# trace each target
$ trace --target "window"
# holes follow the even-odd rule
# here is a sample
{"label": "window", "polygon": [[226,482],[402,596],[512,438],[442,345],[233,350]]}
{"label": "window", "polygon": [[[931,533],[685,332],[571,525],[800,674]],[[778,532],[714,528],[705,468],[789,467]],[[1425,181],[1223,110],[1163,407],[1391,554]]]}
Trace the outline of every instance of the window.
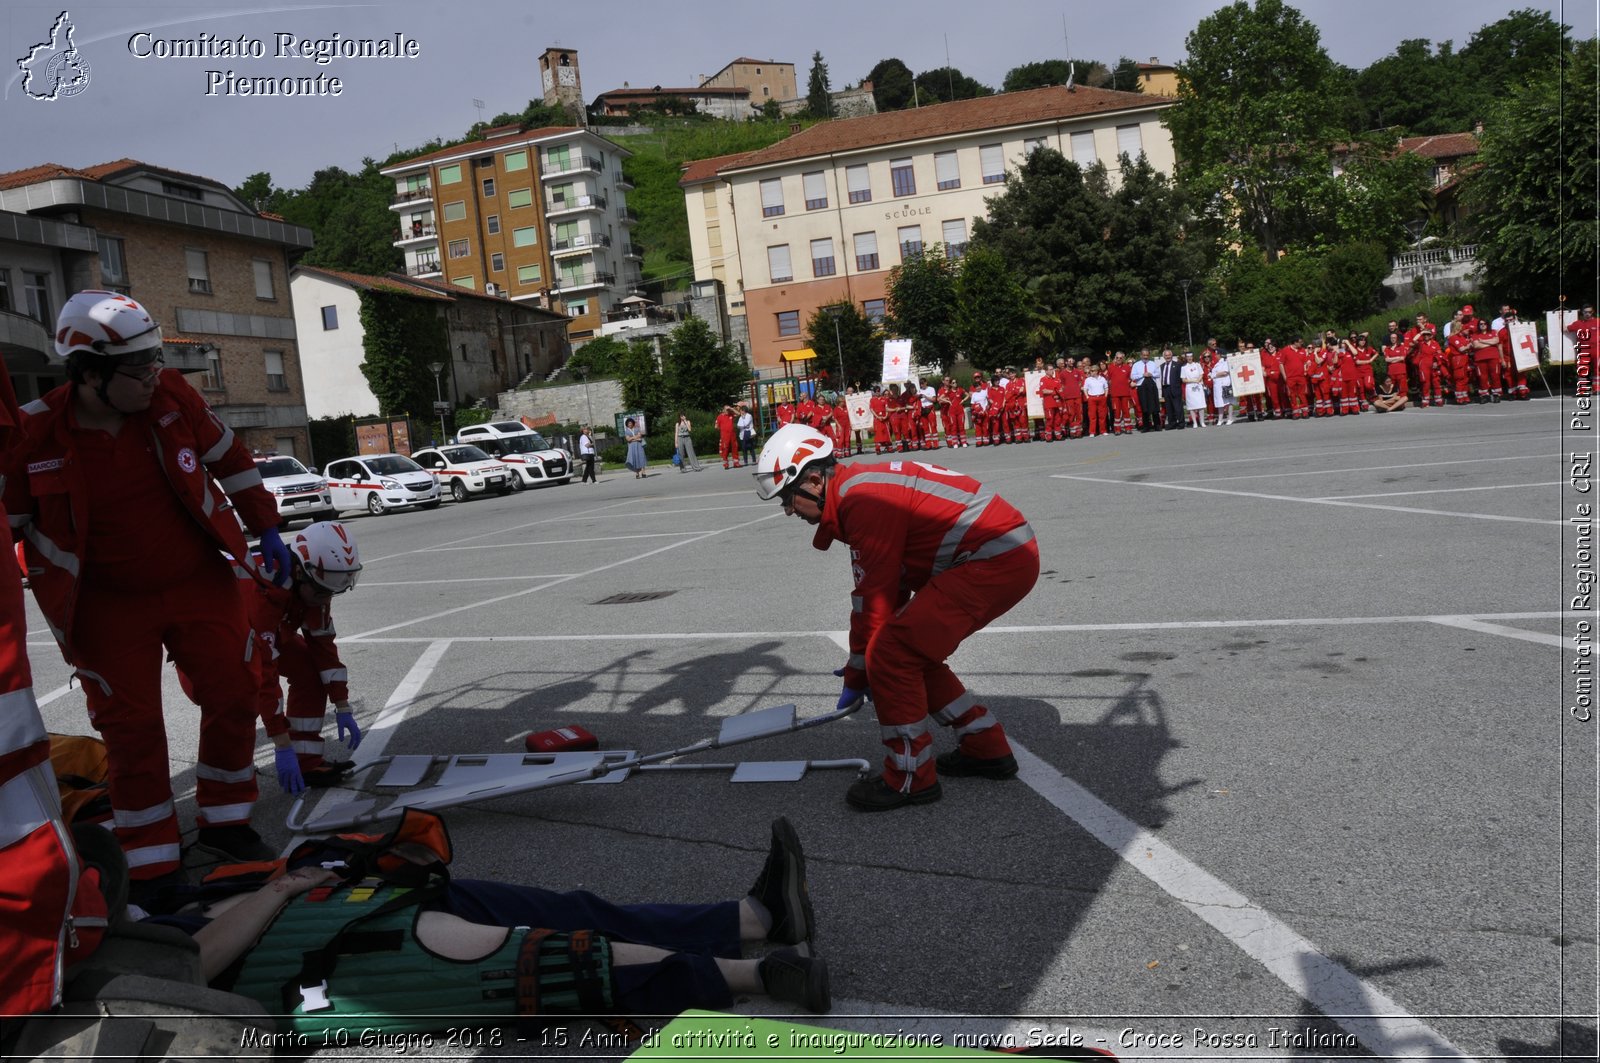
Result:
{"label": "window", "polygon": [[828,205],[825,176],[822,171],[807,173],[803,175],[803,184],[806,210],[825,209]]}
{"label": "window", "polygon": [[462,169],[459,163],[439,167],[439,183],[442,185],[456,183],[460,182],[462,177]]}
{"label": "window", "polygon": [[960,181],[957,155],[955,151],[939,152],[934,155],[935,171],[937,186],[939,190],[955,189],[960,187]]}
{"label": "window", "polygon": [[493,155],[477,156],[473,161],[475,168],[492,168],[494,164]]}
{"label": "window", "polygon": [[800,334],[799,310],[779,312],[776,316],[779,336],[795,336]]}
{"label": "window", "polygon": [[503,253],[496,252],[491,254],[490,263],[492,272],[503,272],[505,268],[505,261]]}
{"label": "window", "polygon": [[444,221],[448,222],[463,221],[467,215],[464,201],[453,201],[443,205],[442,216]]}
{"label": "window", "polygon": [[0,268],[0,311],[12,311],[12,302],[10,290],[9,269]]}
{"label": "window", "polygon": [[200,189],[192,186],[167,181],[163,181],[162,185],[163,193],[167,195],[197,201],[202,201],[203,197]]}
{"label": "window", "polygon": [[1097,161],[1097,155],[1094,139],[1094,133],[1089,131],[1071,133],[1071,147],[1073,160],[1077,163],[1079,167],[1086,170],[1094,166]]}
{"label": "window", "polygon": [[1140,126],[1136,124],[1117,126],[1118,155],[1125,154],[1131,159],[1136,160],[1143,150]]}
{"label": "window", "polygon": [[898,198],[916,195],[916,187],[911,158],[902,158],[890,161],[891,182],[893,195]]}
{"label": "window", "polygon": [[922,253],[923,247],[920,225],[899,227],[898,232],[898,240],[902,259]]}
{"label": "window", "polygon": [[487,233],[491,235],[500,233],[501,228],[499,215],[489,215],[486,219],[486,227]]}
{"label": "window", "polygon": [[538,230],[536,226],[517,227],[513,231],[513,247],[520,247],[537,246]]}
{"label": "window", "polygon": [[1002,183],[1005,178],[1005,171],[1002,145],[986,145],[980,147],[980,166],[983,184]]}
{"label": "window", "polygon": [[252,261],[256,298],[266,300],[275,300],[275,295],[271,262],[257,259]]}
{"label": "window", "polygon": [[580,317],[588,313],[588,304],[586,300],[569,302],[565,305],[569,317]]}
{"label": "window", "polygon": [[117,238],[97,236],[102,283],[109,285],[126,285],[128,281],[125,262],[123,239]]}
{"label": "window", "polygon": [[268,391],[288,391],[288,386],[284,366],[283,355],[281,351],[267,350],[264,355]]}
{"label": "window", "polygon": [[881,324],[886,316],[886,301],[882,298],[865,300],[863,304],[863,312],[865,317],[874,324]]}
{"label": "window", "polygon": [[786,282],[793,280],[793,275],[789,249],[788,245],[768,246],[769,273],[770,283],[777,283]]}
{"label": "window", "polygon": [[575,185],[571,182],[554,185],[551,189],[552,206],[557,209],[565,207],[569,201],[575,201],[576,198],[574,194]]}
{"label": "window", "polygon": [[324,330],[335,330],[339,327],[338,322],[337,307],[333,305],[326,305],[321,308],[322,325]]}
{"label": "window", "polygon": [[198,293],[210,293],[212,289],[209,278],[207,253],[202,250],[186,249],[185,253],[188,282],[188,291]]}
{"label": "window", "polygon": [[760,189],[763,212],[763,217],[770,217],[784,214],[784,205],[781,179],[769,179],[760,181]]}
{"label": "window", "polygon": [[957,259],[962,258],[967,247],[967,225],[965,219],[953,219],[942,222],[942,238],[948,258]]}
{"label": "window", "polygon": [[[223,390],[224,384],[222,361],[220,350],[214,346],[209,346],[205,353],[206,367],[201,379],[201,388],[209,390]],[[328,306],[325,311],[334,309]]]}
{"label": "window", "polygon": [[570,155],[570,148],[566,144],[546,150],[546,169],[552,173],[561,173],[571,168]]}
{"label": "window", "polygon": [[815,239],[810,242],[810,247],[814,277],[832,276],[837,272],[836,267],[833,246],[831,238]]}
{"label": "window", "polygon": [[528,162],[526,149],[507,153],[503,156],[502,167],[507,172],[526,170]]}
{"label": "window", "polygon": [[451,278],[451,284],[471,290],[475,290],[476,286],[475,277],[470,275]]}
{"label": "window", "polygon": [[580,246],[578,222],[574,221],[557,222],[554,227],[554,248],[559,249],[566,249],[571,247]]}
{"label": "window", "polygon": [[853,239],[856,267],[858,271],[875,270],[879,268],[879,257],[877,248],[875,232],[855,233]]}
{"label": "window", "polygon": [[509,190],[507,199],[508,207],[512,209],[530,206],[532,201],[531,188]]}
{"label": "window", "polygon": [[868,168],[865,164],[848,166],[846,171],[848,194],[848,199],[851,204],[870,202],[872,198]]}
{"label": "window", "polygon": [[482,196],[485,198],[493,198],[496,194],[495,180],[492,178],[484,178],[481,183],[482,185]]}
{"label": "window", "polygon": [[541,267],[537,264],[518,266],[517,273],[518,282],[522,284],[535,284],[541,280]]}
{"label": "window", "polygon": [[1046,141],[1042,138],[1030,138],[1023,141],[1023,154],[1025,157],[1032,154],[1035,151],[1045,146]]}
{"label": "window", "polygon": [[48,274],[40,272],[23,271],[23,292],[27,314],[53,329],[55,323],[50,304],[48,282]]}
{"label": "window", "polygon": [[279,455],[294,457],[296,452],[295,449],[296,441],[294,437],[280,436],[275,438],[274,443],[274,448]]}
{"label": "window", "polygon": [[403,178],[404,184],[403,194],[407,198],[411,198],[419,194],[425,194],[430,190],[427,175],[420,174],[418,175],[410,175]]}
{"label": "window", "polygon": [[453,259],[466,257],[470,254],[469,241],[465,239],[457,239],[449,241],[448,246],[448,256]]}

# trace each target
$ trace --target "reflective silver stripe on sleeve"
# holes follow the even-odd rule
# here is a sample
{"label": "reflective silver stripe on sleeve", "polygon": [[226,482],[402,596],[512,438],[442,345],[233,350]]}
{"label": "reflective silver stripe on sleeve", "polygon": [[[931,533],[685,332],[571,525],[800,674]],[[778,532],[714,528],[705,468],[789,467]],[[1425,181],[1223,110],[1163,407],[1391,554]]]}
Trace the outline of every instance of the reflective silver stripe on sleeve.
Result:
{"label": "reflective silver stripe on sleeve", "polygon": [[864,611],[864,598],[859,595],[852,595],[850,598],[852,613],[860,613]]}
{"label": "reflective silver stripe on sleeve", "polygon": [[866,663],[864,654],[850,654],[847,659],[847,667],[861,669],[865,669]]}
{"label": "reflective silver stripe on sleeve", "polygon": [[99,685],[107,697],[111,697],[114,693],[108,682],[101,676],[95,672],[79,668],[74,673],[81,683],[92,681]]}
{"label": "reflective silver stripe on sleeve", "polygon": [[206,484],[202,492],[202,509],[203,515],[209,519],[214,511],[216,504],[209,484]]}
{"label": "reflective silver stripe on sleeve", "polygon": [[[41,803],[39,793],[54,791],[57,785],[48,761],[33,767],[0,785],[0,848],[7,847],[27,836],[50,821],[50,814]],[[46,782],[46,786],[35,789],[36,781]]]}
{"label": "reflective silver stripe on sleeve", "polygon": [[347,669],[343,668],[321,670],[319,674],[320,681],[325,685],[335,682],[347,682],[348,676]]}
{"label": "reflective silver stripe on sleeve", "polygon": [[841,483],[838,494],[841,498],[857,484],[888,484],[907,487],[922,493],[965,505],[975,498],[975,494],[953,485],[940,483],[924,478],[901,473],[885,473],[874,472],[857,474]]}
{"label": "reflective silver stripe on sleeve", "polygon": [[37,707],[34,693],[31,686],[0,695],[0,755],[12,753],[46,740],[47,735]]}
{"label": "reflective silver stripe on sleeve", "polygon": [[125,850],[125,856],[130,869],[161,863],[177,863],[182,859],[179,845],[171,844],[139,847],[134,849]]}
{"label": "reflective silver stripe on sleeve", "polygon": [[313,716],[285,716],[286,721],[291,730],[303,732],[308,731],[319,731],[322,725],[324,717],[321,713]]}
{"label": "reflective silver stripe on sleeve", "polygon": [[975,703],[975,699],[969,690],[964,692],[947,705],[932,713],[932,717],[941,724],[951,725],[961,716],[971,709]]}
{"label": "reflective silver stripe on sleeve", "polygon": [[262,484],[262,477],[259,469],[253,467],[246,470],[224,478],[218,481],[224,492],[231,495],[248,488]]}
{"label": "reflective silver stripe on sleeve", "polygon": [[942,539],[936,551],[930,574],[937,575],[949,569],[954,563],[958,547],[967,534],[995,499],[995,495],[983,495],[977,497],[968,505]]}
{"label": "reflective silver stripe on sleeve", "polygon": [[255,774],[255,768],[252,764],[236,770],[228,770],[215,767],[202,762],[196,764],[195,775],[197,779],[227,783],[245,782],[253,778]]}
{"label": "reflective silver stripe on sleeve", "polygon": [[208,465],[218,460],[227,452],[234,442],[234,434],[231,428],[223,424],[223,433],[217,442],[201,456],[201,461]]}
{"label": "reflective silver stripe on sleeve", "polygon": [[170,798],[157,804],[146,808],[129,810],[112,807],[112,818],[115,826],[126,829],[148,826],[176,816],[174,803]]}
{"label": "reflective silver stripe on sleeve", "polygon": [[327,637],[336,635],[336,631],[331,622],[326,627],[314,629],[306,628],[306,634],[313,637]]}
{"label": "reflective silver stripe on sleeve", "polygon": [[197,822],[200,826],[236,823],[248,823],[254,802],[244,802],[235,804],[200,808],[197,813]]}
{"label": "reflective silver stripe on sleeve", "polygon": [[902,738],[912,740],[926,736],[929,732],[929,727],[926,717],[916,723],[903,725],[880,725],[880,731],[882,738],[886,741]]}
{"label": "reflective silver stripe on sleeve", "polygon": [[31,401],[20,407],[21,412],[30,415],[38,415],[46,412],[50,409],[48,405],[42,398]]}
{"label": "reflective silver stripe on sleeve", "polygon": [[994,716],[986,712],[964,725],[956,728],[954,734],[958,739],[965,736],[986,730],[992,727],[998,722]]}
{"label": "reflective silver stripe on sleeve", "polygon": [[1033,530],[1030,525],[1025,523],[981,545],[969,555],[968,560],[985,560],[994,558],[1033,541],[1035,537]]}
{"label": "reflective silver stripe on sleeve", "polygon": [[292,741],[290,747],[296,754],[319,755],[324,751],[324,741],[319,737],[314,739],[298,740]]}
{"label": "reflective silver stripe on sleeve", "polygon": [[8,514],[8,520],[9,524],[13,529],[25,526],[32,521],[32,514]]}
{"label": "reflective silver stripe on sleeve", "polygon": [[80,573],[80,563],[77,555],[62,549],[31,523],[24,527],[24,536],[36,549],[45,560],[63,570],[76,579]]}

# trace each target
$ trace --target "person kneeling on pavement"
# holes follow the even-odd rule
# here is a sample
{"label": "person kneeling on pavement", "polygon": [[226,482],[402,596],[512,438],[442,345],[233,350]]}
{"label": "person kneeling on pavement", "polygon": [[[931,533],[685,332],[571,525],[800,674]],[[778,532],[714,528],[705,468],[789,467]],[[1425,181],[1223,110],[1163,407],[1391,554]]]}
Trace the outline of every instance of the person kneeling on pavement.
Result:
{"label": "person kneeling on pavement", "polygon": [[[369,1027],[391,1033],[436,1031],[471,1019],[510,1021],[571,1015],[672,1015],[691,1008],[727,1009],[739,994],[762,995],[820,1014],[832,1007],[827,962],[809,952],[815,928],[802,845],[787,818],[775,820],[765,863],[748,895],[739,900],[705,904],[614,904],[586,891],[560,892],[502,882],[452,879],[444,869],[450,842],[438,817],[408,812],[400,827],[385,837],[347,835],[305,843],[284,863],[218,869],[196,895],[199,901],[167,916],[151,916],[130,905],[127,916],[178,927],[194,936],[204,976],[213,987],[249,996],[298,1032]],[[742,957],[745,945],[779,945],[759,959]]]}
{"label": "person kneeling on pavement", "polygon": [[[818,527],[812,545],[824,551],[836,540],[847,544],[854,578],[848,661],[836,674],[844,679],[838,709],[871,696],[888,752],[881,776],[852,784],[846,802],[865,812],[936,801],[942,796],[939,775],[1010,779],[1019,770],[1001,725],[951,671],[945,661],[965,639],[1011,609],[1030,592],[1039,574],[1039,550],[1032,528],[1016,509],[970,477],[924,462],[838,465],[826,434],[796,423],[775,431],[762,450],[756,472],[758,496],[781,501],[785,513]],[[933,759],[928,716],[954,730],[958,747]]]}

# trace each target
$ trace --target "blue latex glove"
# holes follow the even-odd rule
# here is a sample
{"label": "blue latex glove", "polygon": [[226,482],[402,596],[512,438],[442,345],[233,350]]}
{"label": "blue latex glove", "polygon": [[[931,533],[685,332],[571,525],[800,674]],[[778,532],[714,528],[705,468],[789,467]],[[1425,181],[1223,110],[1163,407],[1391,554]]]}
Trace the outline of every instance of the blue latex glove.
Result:
{"label": "blue latex glove", "polygon": [[306,787],[296,754],[292,747],[275,748],[275,765],[279,784],[283,792],[293,795],[304,792]]}
{"label": "blue latex glove", "polygon": [[[871,699],[870,686],[859,688],[854,688],[846,684],[842,689],[836,707],[837,712],[849,706],[858,702],[864,698]],[[834,670],[833,674],[838,677],[843,677],[846,670],[842,668]]]}
{"label": "blue latex glove", "polygon": [[350,711],[345,710],[336,712],[338,737],[347,742],[347,748],[351,751],[357,750],[362,738],[362,733]]}
{"label": "blue latex glove", "polygon": [[291,564],[290,555],[276,528],[270,528],[260,534],[259,548],[272,580],[282,586],[288,586],[291,576]]}

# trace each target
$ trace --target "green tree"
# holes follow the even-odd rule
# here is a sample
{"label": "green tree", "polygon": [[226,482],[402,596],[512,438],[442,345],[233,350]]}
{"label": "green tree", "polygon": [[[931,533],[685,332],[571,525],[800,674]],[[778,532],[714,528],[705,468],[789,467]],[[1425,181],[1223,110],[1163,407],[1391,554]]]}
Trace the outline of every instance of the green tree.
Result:
{"label": "green tree", "polygon": [[1028,295],[1021,282],[998,252],[982,247],[968,251],[959,262],[954,285],[956,300],[952,337],[956,350],[976,368],[987,372],[1019,360],[1028,349],[1033,324],[1028,313]]}
{"label": "green tree", "polygon": [[1373,243],[1351,243],[1323,250],[1285,255],[1270,264],[1248,247],[1226,257],[1218,266],[1217,279],[1220,298],[1211,322],[1214,333],[1231,341],[1239,337],[1255,343],[1268,336],[1280,342],[1326,328],[1341,328],[1378,308],[1382,280],[1388,271],[1388,258],[1382,247]]}
{"label": "green tree", "polygon": [[880,61],[874,66],[865,79],[872,83],[875,104],[879,112],[899,110],[912,105],[914,75],[908,66],[899,58],[887,58]]}
{"label": "green tree", "polygon": [[669,402],[675,409],[714,410],[736,399],[750,378],[750,371],[732,345],[721,342],[705,320],[690,316],[674,328],[664,343],[666,389]]}
{"label": "green tree", "polygon": [[1238,1],[1201,20],[1186,39],[1187,59],[1181,64],[1178,102],[1163,114],[1179,160],[1178,176],[1197,202],[1208,204],[1229,243],[1253,242],[1273,261],[1287,244],[1306,239],[1312,230],[1306,204],[1328,200],[1332,149],[1348,135],[1339,122],[1352,108],[1348,85],[1322,47],[1316,27],[1281,0]]}
{"label": "green tree", "polygon": [[807,107],[811,115],[818,118],[831,117],[832,113],[831,96],[831,88],[828,68],[820,51],[815,51],[813,57],[808,79],[807,100]]}
{"label": "green tree", "polygon": [[1458,131],[1456,112],[1450,100],[1466,89],[1453,74],[1456,61],[1451,42],[1447,41],[1436,52],[1430,40],[1415,38],[1401,41],[1393,53],[1377,60],[1357,75],[1355,86],[1361,109],[1361,126],[1368,129],[1395,128],[1406,134],[1433,134]]}
{"label": "green tree", "polygon": [[1137,61],[1123,55],[1111,69],[1108,83],[1106,87],[1121,91],[1136,92],[1143,92],[1139,77],[1139,70]]}
{"label": "green tree", "polygon": [[947,371],[955,356],[953,341],[956,301],[953,266],[939,245],[932,245],[922,252],[909,255],[889,272],[886,297],[888,331],[899,337],[913,340],[913,359],[922,364],[936,363]]}
{"label": "green tree", "polygon": [[953,67],[939,67],[918,74],[915,79],[920,103],[947,102],[993,95],[993,89],[982,84]]}
{"label": "green tree", "polygon": [[598,377],[618,374],[628,351],[627,343],[613,335],[597,337],[586,342],[572,353],[565,366],[572,371],[591,377]]}
{"label": "green tree", "polygon": [[1047,60],[1023,64],[1013,68],[1006,73],[1002,85],[1002,92],[1012,92],[1057,85],[1065,85],[1071,70],[1074,84],[1095,87],[1107,86],[1112,74],[1103,62],[1079,59],[1075,60]]}
{"label": "green tree", "polygon": [[643,411],[651,423],[659,418],[666,408],[667,393],[654,339],[647,337],[636,337],[629,341],[619,367],[619,374],[622,384],[623,402],[627,409]]}
{"label": "green tree", "polygon": [[[806,327],[806,344],[817,353],[819,367],[836,367],[842,355],[845,378],[840,384],[847,385],[878,380],[882,366],[882,336],[872,322],[861,313],[856,303],[847,300],[821,307],[813,314]],[[838,374],[837,368],[829,373],[830,379]]]}
{"label": "green tree", "polygon": [[449,343],[445,325],[435,303],[395,290],[376,288],[361,291],[359,317],[363,332],[364,359],[360,367],[383,414],[428,412],[435,398],[435,379],[427,364],[449,358]]}
{"label": "green tree", "polygon": [[1574,303],[1595,297],[1595,264],[1600,253],[1600,223],[1594,191],[1597,183],[1596,143],[1600,140],[1600,119],[1596,108],[1597,79],[1600,75],[1600,43],[1592,39],[1577,46],[1564,62],[1515,89],[1492,111],[1480,143],[1477,169],[1467,178],[1465,194],[1487,291],[1502,300],[1537,309],[1556,307],[1559,296],[1568,295]]}
{"label": "green tree", "polygon": [[782,111],[777,98],[768,97],[759,108],[760,117],[768,121],[776,121],[782,117]]}
{"label": "green tree", "polygon": [[283,205],[291,194],[274,186],[270,173],[262,171],[251,175],[234,192],[244,202],[258,211],[281,213]]}
{"label": "green tree", "polygon": [[[397,219],[388,206],[394,194],[394,180],[379,173],[377,162],[368,158],[359,174],[352,174],[336,166],[317,171],[305,190],[283,194],[275,200],[276,211],[291,223],[307,227],[315,233],[316,245],[301,260],[304,264],[368,274],[381,274],[401,268],[404,255],[393,245],[399,230]],[[262,186],[252,177],[251,192]]]}

